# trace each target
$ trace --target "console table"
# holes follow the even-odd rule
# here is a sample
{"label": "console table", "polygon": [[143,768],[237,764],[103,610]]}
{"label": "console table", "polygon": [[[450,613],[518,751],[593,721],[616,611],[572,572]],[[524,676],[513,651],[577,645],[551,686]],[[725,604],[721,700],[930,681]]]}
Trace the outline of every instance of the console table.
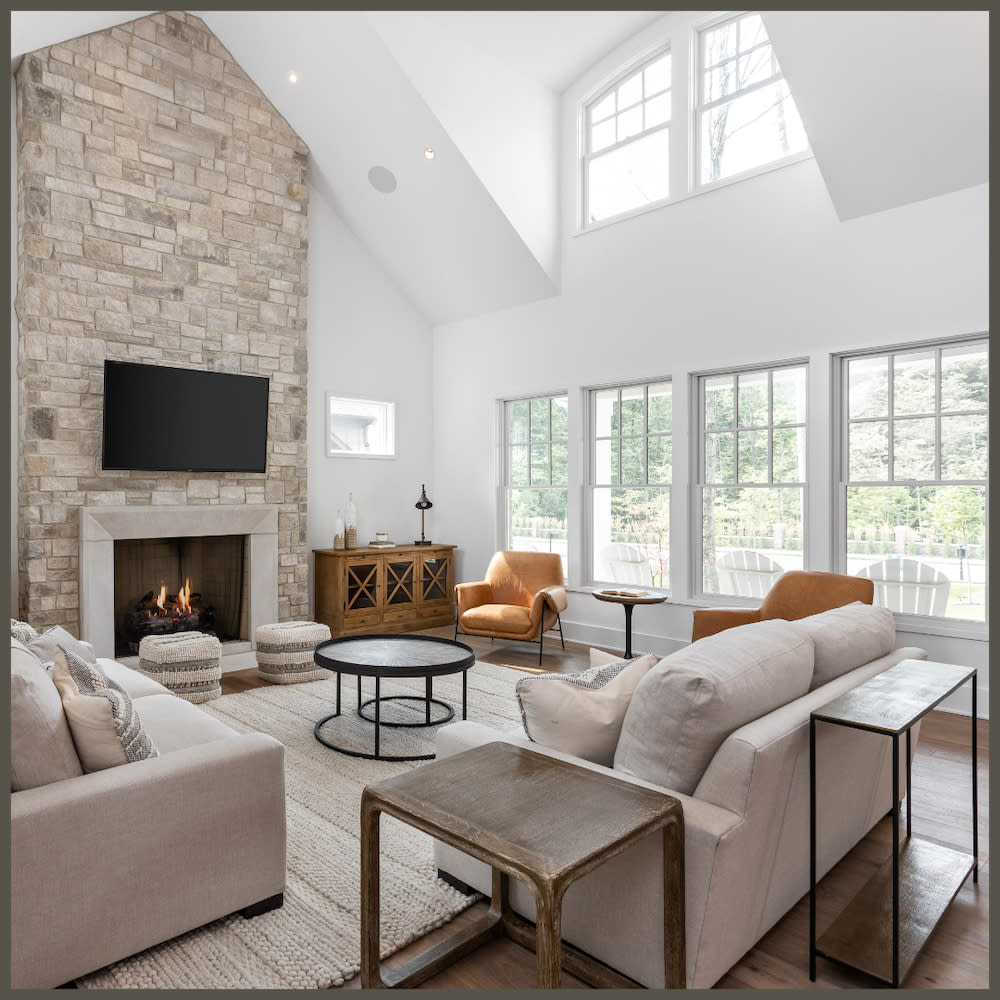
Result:
{"label": "console table", "polygon": [[388,548],[313,549],[315,560],[315,620],[329,626],[334,636],[368,633],[408,631],[455,623],[452,601],[453,585],[453,553],[456,545],[433,544],[429,545],[401,545]]}
{"label": "console table", "polygon": [[[810,714],[810,980],[815,982],[817,954],[853,967],[898,987],[909,971],[922,946],[971,871],[978,883],[977,706],[977,671],[973,668],[920,660],[904,660]],[[817,941],[816,933],[816,801],[816,723],[840,725],[887,736],[892,740],[892,854]],[[972,856],[911,836],[911,727],[955,690],[972,680]],[[906,837],[900,845],[900,737],[905,733]]]}

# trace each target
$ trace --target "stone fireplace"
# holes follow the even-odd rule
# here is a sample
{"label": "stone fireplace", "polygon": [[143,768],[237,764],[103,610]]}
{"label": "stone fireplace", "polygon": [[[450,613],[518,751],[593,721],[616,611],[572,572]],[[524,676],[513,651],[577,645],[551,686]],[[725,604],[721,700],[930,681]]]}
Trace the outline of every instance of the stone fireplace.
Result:
{"label": "stone fireplace", "polygon": [[[142,596],[116,593],[116,580],[128,579],[129,573],[115,568],[115,543],[131,540],[190,540],[231,537],[244,540],[245,566],[245,599],[237,615],[243,639],[251,640],[257,626],[278,621],[278,508],[270,505],[248,506],[217,505],[213,506],[168,506],[153,508],[119,507],[80,508],[81,632],[93,643],[99,656],[127,656],[116,636],[123,604]],[[171,545],[152,557],[151,564],[165,570],[172,564]],[[202,554],[203,579],[211,580],[214,569],[210,552]],[[235,644],[227,648],[237,653],[249,648],[248,644]],[[197,566],[200,558],[189,554],[188,569]],[[197,546],[186,546],[193,553]]]}
{"label": "stone fireplace", "polygon": [[[182,11],[167,11],[29,53],[16,66],[18,501],[18,614],[40,629],[59,624],[95,644],[102,655],[113,656],[113,540],[232,534],[247,535],[249,638],[255,624],[308,617],[307,488],[306,420],[307,414],[308,148],[202,21]],[[105,359],[263,376],[270,380],[266,473],[110,471],[102,468],[103,371]],[[163,414],[136,413],[154,432],[176,433]]]}

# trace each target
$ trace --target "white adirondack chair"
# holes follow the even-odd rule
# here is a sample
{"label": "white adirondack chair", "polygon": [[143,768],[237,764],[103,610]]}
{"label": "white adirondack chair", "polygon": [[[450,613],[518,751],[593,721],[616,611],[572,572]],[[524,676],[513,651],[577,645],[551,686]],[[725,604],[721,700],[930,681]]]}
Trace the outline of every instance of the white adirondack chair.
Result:
{"label": "white adirondack chair", "polygon": [[763,554],[753,550],[739,549],[721,553],[717,559],[717,568],[720,593],[733,596],[761,598],[766,595],[775,581],[785,570],[782,566]]}
{"label": "white adirondack chair", "polygon": [[890,558],[883,561],[871,564],[854,575],[871,579],[874,585],[874,603],[896,612],[926,615],[945,615],[951,583],[947,576],[929,564],[907,558]]}
{"label": "white adirondack chair", "polygon": [[626,543],[615,542],[605,545],[601,550],[601,558],[606,578],[615,583],[652,585],[652,573],[648,558],[636,546]]}

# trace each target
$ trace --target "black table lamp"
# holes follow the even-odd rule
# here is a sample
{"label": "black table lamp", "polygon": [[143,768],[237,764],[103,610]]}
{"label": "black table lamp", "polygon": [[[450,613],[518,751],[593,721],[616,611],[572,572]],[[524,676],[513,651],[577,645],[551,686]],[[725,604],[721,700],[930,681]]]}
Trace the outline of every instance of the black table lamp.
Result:
{"label": "black table lamp", "polygon": [[428,498],[426,494],[425,485],[422,483],[421,493],[420,497],[416,503],[415,508],[421,511],[421,539],[413,541],[415,545],[428,545],[432,544],[431,540],[425,539],[424,534],[424,525],[425,511],[433,506],[432,502]]}

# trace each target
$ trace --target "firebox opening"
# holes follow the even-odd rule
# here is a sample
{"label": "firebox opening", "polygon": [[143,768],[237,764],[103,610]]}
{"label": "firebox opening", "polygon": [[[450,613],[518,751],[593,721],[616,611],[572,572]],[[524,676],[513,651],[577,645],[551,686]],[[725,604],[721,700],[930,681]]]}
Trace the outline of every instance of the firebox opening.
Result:
{"label": "firebox opening", "polygon": [[214,635],[223,641],[248,639],[246,537],[240,535],[114,540],[115,656],[135,655],[143,636],[185,631],[199,631]]}

